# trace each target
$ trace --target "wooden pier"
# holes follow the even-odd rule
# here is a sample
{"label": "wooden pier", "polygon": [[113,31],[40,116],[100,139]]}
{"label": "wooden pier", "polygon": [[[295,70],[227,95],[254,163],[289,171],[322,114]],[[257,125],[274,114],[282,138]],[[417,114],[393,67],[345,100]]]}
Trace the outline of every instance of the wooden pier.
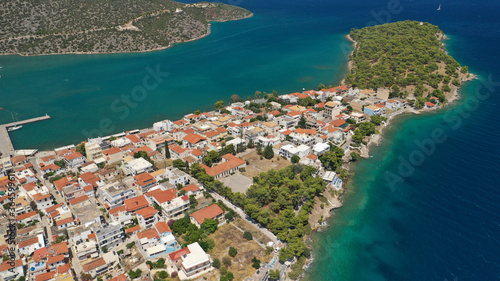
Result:
{"label": "wooden pier", "polygon": [[15,150],[12,143],[7,129],[11,127],[46,120],[52,118],[47,114],[44,116],[38,117],[10,123],[6,124],[0,125],[0,152],[3,153],[2,157],[7,156],[14,156]]}

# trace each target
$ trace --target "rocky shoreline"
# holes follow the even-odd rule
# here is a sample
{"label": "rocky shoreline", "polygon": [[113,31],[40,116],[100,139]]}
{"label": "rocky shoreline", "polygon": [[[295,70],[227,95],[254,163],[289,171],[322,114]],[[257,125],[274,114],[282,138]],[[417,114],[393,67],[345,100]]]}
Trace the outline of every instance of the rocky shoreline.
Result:
{"label": "rocky shoreline", "polygon": [[253,13],[239,7],[218,3],[203,3],[199,4],[184,4],[182,8],[161,10],[136,17],[126,19],[127,24],[90,27],[82,29],[58,31],[54,30],[46,33],[14,33],[0,39],[1,55],[37,56],[42,55],[71,54],[106,54],[151,52],[167,49],[178,43],[185,43],[203,38],[211,34],[211,22],[225,22],[246,19],[252,17]]}
{"label": "rocky shoreline", "polygon": [[[451,105],[461,98],[459,91],[465,82],[477,79],[477,75],[470,73],[461,74],[460,74],[458,78],[461,84],[458,86],[452,86],[452,90],[446,97],[448,101],[444,104],[440,104],[434,108],[430,109],[425,108],[418,110],[413,109],[397,111],[388,117],[386,121],[376,127],[378,133],[372,135],[366,145],[362,145],[360,149],[360,157],[365,158],[370,158],[370,149],[375,145],[377,146],[381,144],[384,135],[383,132],[389,126],[393,120],[402,115],[411,114],[419,115],[428,112],[442,109]],[[337,204],[333,204],[330,202],[331,206],[328,212],[324,213],[324,224],[313,228],[313,232],[306,239],[310,241],[312,236],[317,232],[321,232],[327,229],[329,226],[327,222],[334,215],[333,211],[343,206],[342,196],[346,191],[345,187],[354,175],[355,174],[349,173],[347,178],[343,182],[343,186],[341,191],[335,198]],[[311,252],[311,258],[307,259],[303,268],[304,272],[302,274],[297,280],[302,280],[305,276],[306,271],[314,261],[314,248]],[[357,45],[357,41],[353,40],[348,33],[345,38],[353,43],[353,50],[349,56],[352,55]],[[342,165],[348,171],[352,170],[350,168],[353,163],[352,161],[348,161]],[[353,61],[349,58],[348,65],[348,72],[350,72],[354,65]],[[437,39],[441,41],[447,39],[447,35],[443,34]],[[341,83],[345,83],[345,78],[344,78]]]}

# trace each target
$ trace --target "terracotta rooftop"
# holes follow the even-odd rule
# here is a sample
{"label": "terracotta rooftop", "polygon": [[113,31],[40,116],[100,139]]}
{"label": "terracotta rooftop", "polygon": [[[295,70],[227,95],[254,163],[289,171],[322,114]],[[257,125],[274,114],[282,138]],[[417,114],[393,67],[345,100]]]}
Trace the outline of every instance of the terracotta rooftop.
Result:
{"label": "terracotta rooftop", "polygon": [[32,217],[37,215],[37,212],[36,211],[32,211],[30,212],[16,216],[16,220],[19,221]]}
{"label": "terracotta rooftop", "polygon": [[70,205],[74,205],[80,203],[84,201],[89,200],[89,197],[87,195],[83,195],[83,196],[78,197],[71,200],[69,202]]}
{"label": "terracotta rooftop", "polygon": [[186,246],[185,248],[178,250],[169,254],[169,257],[171,261],[175,261],[179,259],[184,255],[190,254],[190,252],[188,248]]}
{"label": "terracotta rooftop", "polygon": [[128,212],[132,212],[146,207],[149,206],[149,202],[147,200],[144,196],[145,195],[140,195],[142,196],[138,196],[124,200],[124,204],[126,207]]}
{"label": "terracotta rooftop", "polygon": [[150,228],[150,229],[142,231],[142,232],[137,233],[137,237],[140,239],[147,238],[147,239],[151,239],[155,238],[159,239],[159,235],[155,228]]}
{"label": "terracotta rooftop", "polygon": [[203,164],[201,166],[206,169],[205,170],[208,175],[215,176],[220,174],[224,172],[235,168],[246,163],[247,162],[231,154],[228,154],[221,156],[229,161],[224,162],[213,167],[209,167]]}
{"label": "terracotta rooftop", "polygon": [[223,210],[216,204],[215,204],[210,205],[210,206],[202,208],[197,211],[192,213],[190,216],[194,218],[199,224],[202,224],[205,220],[206,219],[212,219],[222,214],[223,214]]}
{"label": "terracotta rooftop", "polygon": [[79,158],[84,156],[82,154],[78,152],[75,152],[64,156],[65,160],[69,161]]}
{"label": "terracotta rooftop", "polygon": [[88,272],[99,267],[106,265],[106,263],[104,259],[102,258],[96,260],[83,265],[82,266],[84,272]]}
{"label": "terracotta rooftop", "polygon": [[187,192],[189,191],[194,192],[199,190],[201,189],[197,186],[193,184],[189,184],[191,185],[186,186],[180,189],[183,190]]}
{"label": "terracotta rooftop", "polygon": [[154,207],[150,206],[147,207],[136,211],[136,214],[141,216],[145,219],[147,219],[154,216],[154,215],[158,213],[156,209]]}
{"label": "terracotta rooftop", "polygon": [[162,221],[160,221],[156,223],[155,226],[158,232],[158,233],[162,234],[163,233],[172,232],[172,231],[166,222]]}

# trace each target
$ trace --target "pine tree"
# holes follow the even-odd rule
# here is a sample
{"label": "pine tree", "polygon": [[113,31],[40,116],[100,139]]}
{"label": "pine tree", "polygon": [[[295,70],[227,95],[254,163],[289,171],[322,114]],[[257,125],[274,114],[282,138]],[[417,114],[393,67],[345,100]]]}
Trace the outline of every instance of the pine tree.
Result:
{"label": "pine tree", "polygon": [[165,141],[165,155],[166,159],[170,159],[171,157],[168,145],[168,143],[169,142]]}
{"label": "pine tree", "polygon": [[298,128],[306,129],[307,127],[306,123],[306,119],[305,119],[304,115],[302,115],[297,125],[297,129]]}
{"label": "pine tree", "polygon": [[269,146],[266,146],[264,150],[263,155],[266,159],[270,159],[274,157],[274,152],[271,145],[267,145]]}

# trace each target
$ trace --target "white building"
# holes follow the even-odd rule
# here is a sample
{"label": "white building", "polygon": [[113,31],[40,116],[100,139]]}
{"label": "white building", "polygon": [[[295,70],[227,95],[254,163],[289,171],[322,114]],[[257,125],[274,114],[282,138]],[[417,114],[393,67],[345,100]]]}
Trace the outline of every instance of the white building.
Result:
{"label": "white building", "polygon": [[108,205],[110,209],[123,205],[123,201],[136,196],[136,194],[133,189],[126,186],[117,182],[115,182],[98,188],[98,194],[103,202]]}
{"label": "white building", "polygon": [[122,244],[125,239],[122,227],[119,222],[110,222],[112,223],[107,223],[101,226],[96,232],[96,236],[99,246],[101,250],[105,247],[109,250]]}
{"label": "white building", "polygon": [[157,131],[157,132],[164,131],[170,131],[174,129],[174,124],[172,121],[168,120],[164,120],[164,121],[157,122],[153,124],[153,129]]}
{"label": "white building", "polygon": [[80,166],[85,163],[85,158],[82,154],[78,152],[73,152],[75,153],[68,154],[63,157],[66,164],[69,168],[75,168]]}
{"label": "white building", "polygon": [[178,270],[181,279],[185,279],[209,270],[211,267],[210,256],[202,249],[200,245],[196,242],[187,246],[187,247],[174,252],[169,255],[170,260],[174,263]]}
{"label": "white building", "polygon": [[86,143],[85,144],[85,148],[86,156],[89,161],[93,161],[99,158],[103,157],[102,150],[100,145],[101,141],[100,139],[93,139]]}
{"label": "white building", "polygon": [[388,108],[395,111],[403,107],[403,103],[401,101],[397,100],[394,100],[390,99],[386,101],[386,108]]}
{"label": "white building", "polygon": [[294,156],[296,155],[300,158],[302,158],[310,154],[311,154],[311,148],[305,145],[300,145],[297,147],[291,144],[286,144],[281,147],[279,151],[279,155],[288,159],[290,159]]}
{"label": "white building", "polygon": [[9,261],[4,261],[0,266],[0,279],[6,281],[17,279],[18,279],[25,276],[24,270],[23,263],[22,259],[19,259],[14,262],[14,266],[13,267],[10,263],[10,259]]}
{"label": "white building", "polygon": [[123,168],[124,172],[128,175],[134,175],[140,174],[146,172],[152,172],[153,170],[153,165],[149,162],[141,157],[142,158],[135,158],[125,163],[124,162]]}
{"label": "white building", "polygon": [[330,150],[330,145],[326,143],[318,143],[313,146],[313,154],[319,156]]}

